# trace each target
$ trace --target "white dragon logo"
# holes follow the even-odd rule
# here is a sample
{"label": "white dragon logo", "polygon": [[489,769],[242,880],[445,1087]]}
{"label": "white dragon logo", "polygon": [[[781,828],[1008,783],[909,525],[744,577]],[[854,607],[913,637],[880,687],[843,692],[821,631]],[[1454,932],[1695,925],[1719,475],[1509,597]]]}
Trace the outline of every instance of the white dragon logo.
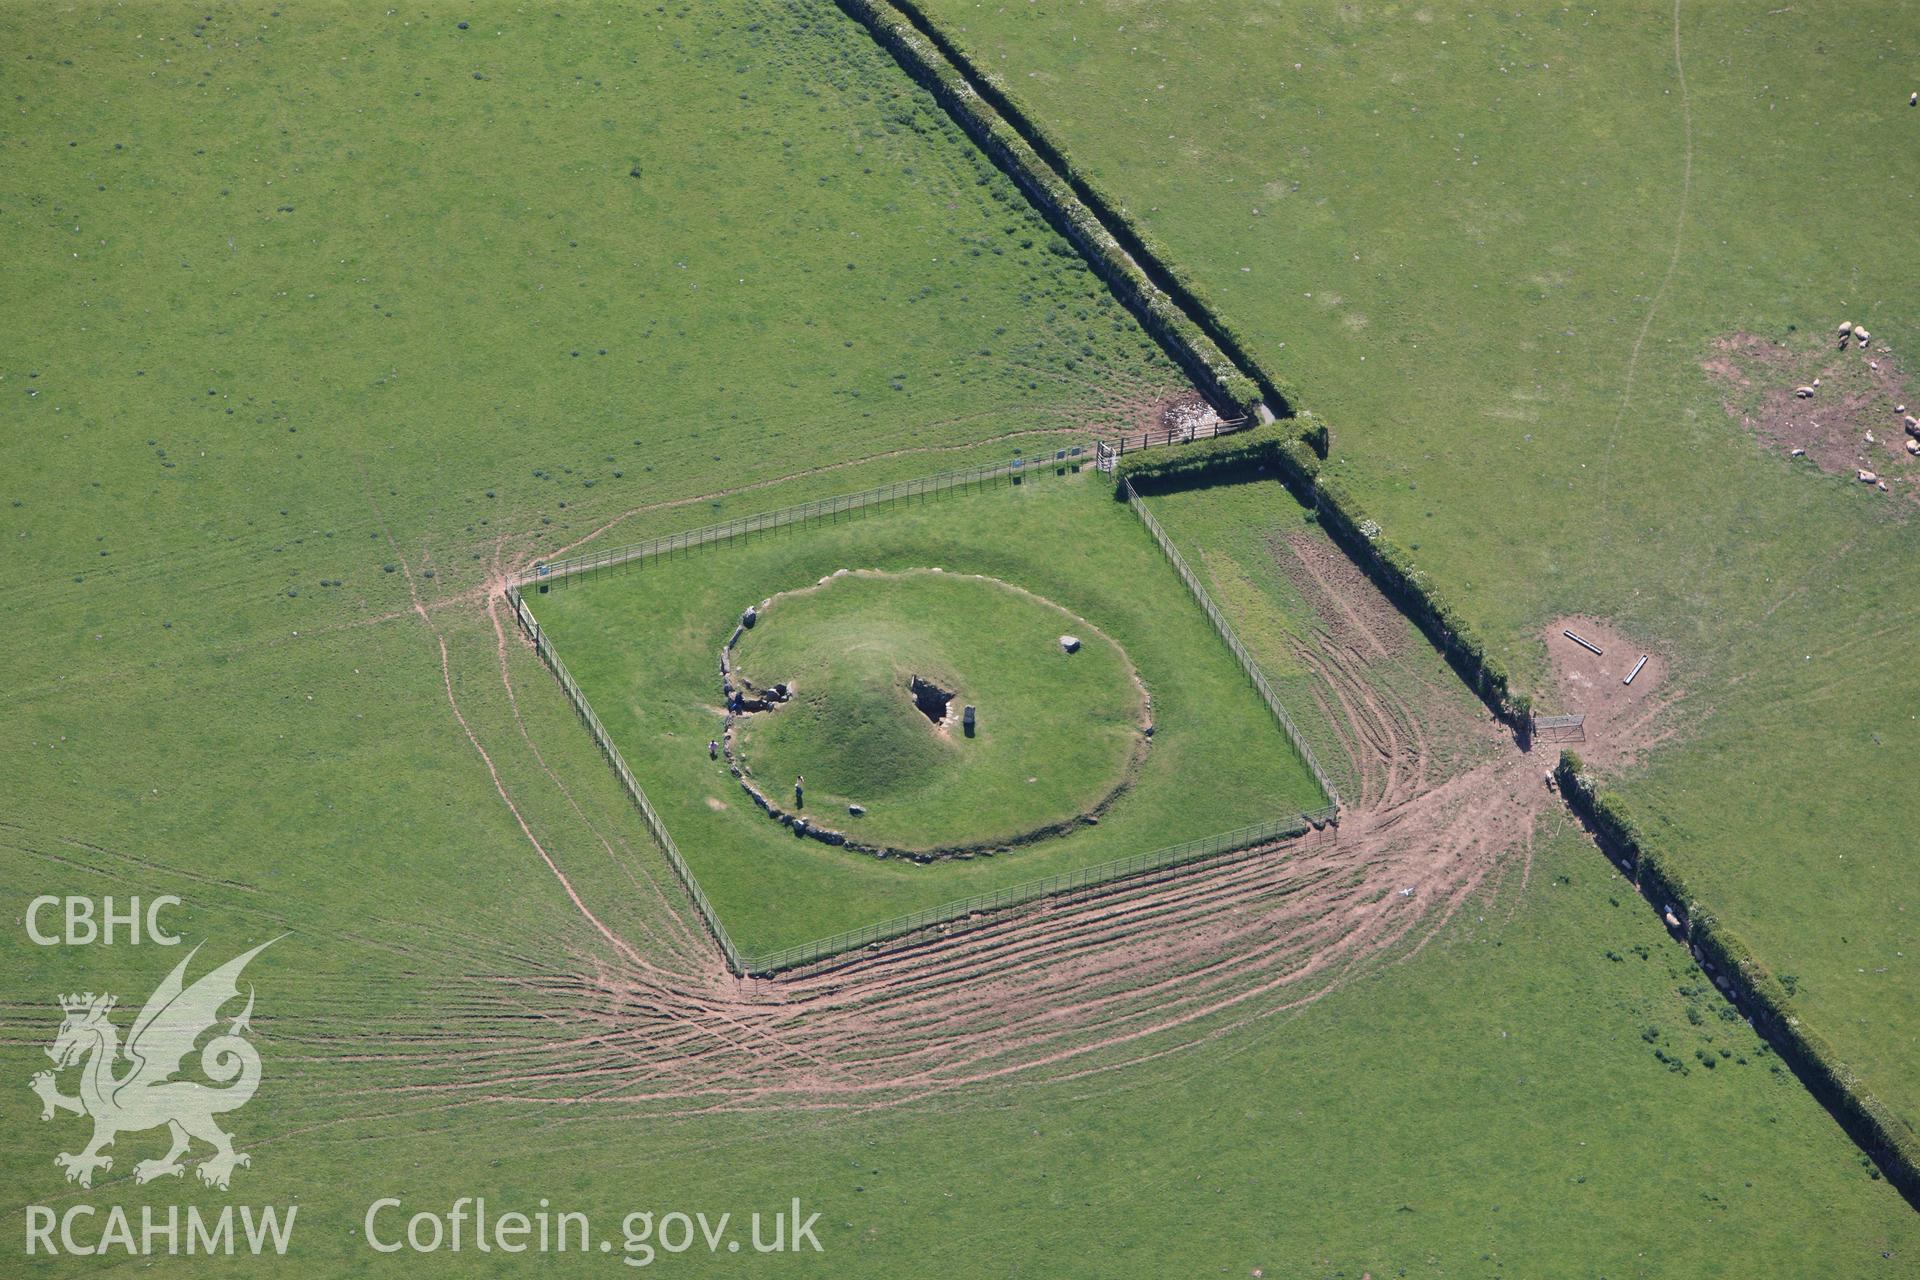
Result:
{"label": "white dragon logo", "polygon": [[117,1030],[108,1017],[116,997],[90,993],[59,998],[66,1017],[48,1053],[60,1071],[86,1060],[76,1097],[59,1093],[53,1070],[36,1073],[29,1084],[43,1102],[42,1121],[53,1119],[56,1110],[93,1117],[93,1137],[82,1152],[55,1156],[68,1181],[90,1188],[95,1171],[112,1169],[112,1157],[100,1153],[120,1134],[167,1125],[173,1143],[164,1157],[140,1161],[133,1170],[137,1184],[185,1172],[181,1159],[195,1137],[216,1148],[195,1170],[204,1184],[226,1190],[234,1167],[251,1164],[249,1156],[234,1150],[232,1136],[218,1126],[214,1117],[240,1108],[253,1097],[262,1075],[259,1053],[245,1038],[254,1002],[250,987],[245,1008],[201,1050],[200,1068],[220,1089],[194,1081],[172,1079],[200,1036],[219,1022],[220,1007],[239,996],[237,981],[243,969],[272,939],[183,987],[183,976],[198,946],[158,986],[134,1021],[123,1053],[133,1065],[117,1078],[113,1071],[121,1051]]}

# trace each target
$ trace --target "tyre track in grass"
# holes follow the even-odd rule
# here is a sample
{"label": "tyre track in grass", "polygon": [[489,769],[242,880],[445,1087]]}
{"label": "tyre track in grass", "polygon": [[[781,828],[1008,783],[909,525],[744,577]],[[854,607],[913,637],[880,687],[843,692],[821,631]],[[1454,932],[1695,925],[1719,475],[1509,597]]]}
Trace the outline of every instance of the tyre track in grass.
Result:
{"label": "tyre track in grass", "polygon": [[[519,805],[514,801],[494,761],[462,711],[453,684],[450,657],[445,635],[421,600],[416,580],[407,559],[394,539],[369,483],[366,496],[375,518],[403,574],[415,613],[428,629],[437,646],[444,693],[453,716],[487,772],[494,789],[537,856],[554,877],[576,912],[625,964],[650,976],[662,973],[592,911],[547,848],[534,833]],[[735,1048],[755,1055],[769,1052],[762,1045],[748,1046],[726,1033],[737,1030],[749,1038],[768,1038],[764,1028],[739,1027],[714,1029]],[[696,1016],[702,1013],[724,1024],[732,1021],[724,1007],[705,1006],[695,1002],[682,1006],[681,1016]],[[776,1044],[772,1052],[784,1055],[788,1047]]]}
{"label": "tyre track in grass", "polygon": [[[1077,1079],[1178,1053],[1318,1000],[1378,965],[1416,954],[1517,855],[1548,796],[1525,785],[1533,763],[1490,744],[1486,727],[1461,712],[1369,628],[1370,585],[1316,566],[1296,566],[1315,614],[1297,648],[1303,666],[1319,677],[1359,787],[1340,827],[1291,842],[966,922],[763,981],[730,976],[647,845],[636,846],[592,817],[548,761],[523,717],[502,603],[510,543],[498,543],[486,586],[429,602],[388,530],[415,616],[434,638],[443,697],[519,832],[557,883],[578,925],[508,944],[492,936],[434,939],[466,974],[432,981],[428,1013],[412,1019],[403,1003],[360,1024],[317,1018],[276,1028],[324,1097],[354,1098],[345,1115],[444,1116],[472,1106],[552,1107],[552,1124],[614,1110],[665,1115],[767,1110],[823,1111],[891,1106],[992,1081]],[[565,835],[541,835],[463,704],[445,628],[461,611],[494,633],[488,663],[538,775],[583,834],[577,849]],[[648,894],[652,909],[626,938],[589,907],[567,867],[587,852],[619,864],[627,887]]]}
{"label": "tyre track in grass", "polygon": [[1692,194],[1694,147],[1690,101],[1685,76],[1681,37],[1681,0],[1674,0],[1672,16],[1672,47],[1683,126],[1683,168],[1669,262],[1644,316],[1631,348],[1615,418],[1608,429],[1601,461],[1599,492],[1599,510],[1606,510],[1612,463],[1619,431],[1632,399],[1641,353],[1652,324],[1675,276],[1682,252],[1685,228]]}
{"label": "tyre track in grass", "polygon": [[[410,581],[408,606],[304,627],[295,635],[278,632],[258,638],[192,649],[192,657],[157,665],[145,657],[116,667],[62,675],[57,679],[0,688],[0,705],[23,705],[38,697],[62,695],[88,685],[151,679],[155,673],[171,673],[211,656],[230,659],[269,649],[405,620],[424,608],[430,611],[461,610],[480,602],[499,589],[498,573],[470,587],[426,598],[415,581]],[[524,575],[536,561],[558,558],[639,516],[714,502],[827,474],[908,457],[960,453],[1027,438],[1086,439],[1103,433],[1080,424],[1026,428],[953,444],[904,446],[807,468],[702,494],[656,501],[622,509],[580,537],[556,549],[535,550],[538,534],[530,531],[459,550],[464,553],[490,546],[514,546],[515,574]],[[218,596],[249,592],[272,597],[284,589],[288,572],[271,561],[271,545],[289,540],[262,534],[249,540],[186,552],[165,552],[122,561],[106,569],[88,568],[87,581],[136,586],[179,576],[182,562],[190,559],[202,577],[196,594]],[[362,533],[377,534],[390,549],[398,550],[392,530],[378,517],[331,526],[346,546]],[[41,575],[29,583],[40,599],[56,599],[75,585]],[[231,563],[231,576],[209,583],[206,574]],[[357,467],[370,502],[373,486],[363,463]],[[924,424],[934,428],[965,419],[947,419]],[[1064,418],[1074,411],[1062,408],[1051,412]],[[308,530],[300,538],[319,536],[323,531]]]}
{"label": "tyre track in grass", "polygon": [[560,793],[581,825],[587,828],[612,862],[637,889],[643,879],[663,917],[671,924],[670,936],[657,939],[682,966],[697,964],[704,949],[704,939],[669,900],[658,879],[621,836],[619,852],[596,824],[589,818],[572,791],[549,764],[527,728],[510,674],[508,633],[499,616],[499,608],[506,600],[507,581],[499,547],[497,543],[485,596],[485,613],[493,632],[500,677],[508,697],[515,725],[523,742],[545,776]]}
{"label": "tyre track in grass", "polygon": [[[1416,954],[1517,857],[1524,867],[1532,825],[1553,805],[1524,754],[1499,748],[1493,732],[1389,646],[1351,633],[1368,625],[1352,594],[1372,587],[1340,575],[1305,573],[1316,617],[1299,647],[1301,660],[1335,692],[1363,798],[1336,828],[1287,844],[1047,902],[831,959],[773,980],[732,978],[700,934],[706,963],[691,974],[636,960],[637,948],[581,946],[542,969],[483,981],[459,1017],[490,1043],[456,1078],[408,1049],[383,1056],[394,1101],[434,1107],[519,1101],[564,1109],[615,1105],[673,1114],[770,1109],[860,1109],[889,1106],[993,1080],[1081,1078],[1179,1051],[1322,998],[1380,962]],[[507,1009],[542,1029],[520,1052],[499,1040]],[[1437,779],[1427,762],[1438,745],[1452,762]],[[497,677],[511,685],[514,672],[496,656]]]}

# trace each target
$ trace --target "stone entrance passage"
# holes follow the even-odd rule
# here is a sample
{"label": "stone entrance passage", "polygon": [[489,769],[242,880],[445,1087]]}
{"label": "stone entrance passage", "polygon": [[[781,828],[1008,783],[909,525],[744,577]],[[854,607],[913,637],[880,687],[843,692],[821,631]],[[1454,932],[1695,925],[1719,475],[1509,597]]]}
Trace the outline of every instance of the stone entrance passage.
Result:
{"label": "stone entrance passage", "polygon": [[951,703],[956,696],[954,692],[943,689],[915,674],[911,679],[908,686],[918,710],[934,724],[939,725],[946,721]]}

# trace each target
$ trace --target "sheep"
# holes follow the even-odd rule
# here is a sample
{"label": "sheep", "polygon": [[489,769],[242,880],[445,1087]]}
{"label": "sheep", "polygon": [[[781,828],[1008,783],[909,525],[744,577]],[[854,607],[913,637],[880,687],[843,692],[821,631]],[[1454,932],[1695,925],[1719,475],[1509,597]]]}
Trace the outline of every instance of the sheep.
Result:
{"label": "sheep", "polygon": [[1796,397],[1804,399],[1811,398],[1814,394],[1814,388],[1809,385],[1804,385],[1796,387],[1794,393]]}
{"label": "sheep", "polygon": [[1857,478],[1862,483],[1871,485],[1878,483],[1879,479],[1876,473],[1870,470],[1862,469],[1857,471]]}
{"label": "sheep", "polygon": [[1838,334],[1843,338],[1852,333],[1854,327],[1852,321],[1843,321],[1838,327]]}
{"label": "sheep", "polygon": [[1869,343],[1871,335],[1866,329],[1857,327],[1856,328],[1853,335],[1864,349]]}

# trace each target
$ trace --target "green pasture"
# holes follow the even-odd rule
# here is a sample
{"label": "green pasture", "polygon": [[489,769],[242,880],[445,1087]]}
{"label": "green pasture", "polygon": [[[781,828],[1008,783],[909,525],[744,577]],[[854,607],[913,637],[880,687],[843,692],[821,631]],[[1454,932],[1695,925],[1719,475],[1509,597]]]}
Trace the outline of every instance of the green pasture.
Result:
{"label": "green pasture", "polygon": [[[0,657],[0,1273],[311,1276],[617,1274],[619,1256],[372,1253],[361,1229],[376,1196],[443,1212],[460,1195],[527,1210],[544,1197],[615,1222],[628,1211],[820,1209],[824,1255],[660,1259],[668,1272],[836,1275],[1319,1275],[1900,1276],[1920,1245],[1912,1215],[1797,1086],[1699,988],[1699,976],[1591,850],[1565,831],[1542,831],[1529,873],[1409,955],[1309,1004],[1111,1071],[1041,1085],[1026,1077],[884,1109],[707,1110],[700,1102],[625,1101],[624,1047],[608,1042],[591,1077],[552,1072],[548,1004],[633,969],[610,937],[669,974],[720,962],[682,923],[687,904],[601,755],[484,582],[607,528],[598,546],[1041,447],[1014,432],[1079,430],[1176,381],[1168,366],[923,96],[830,5],[368,7],[320,5],[5,6],[0,21],[10,115],[1,136],[0,569],[21,623]],[[82,1192],[51,1161],[84,1140],[80,1118],[42,1122],[31,1092],[65,992],[114,991],[123,1027],[179,951],[31,944],[23,920],[34,894],[182,896],[169,921],[211,964],[278,936],[248,971],[266,1076],[231,1126],[253,1159],[228,1192],[128,1175],[164,1138],[129,1134],[110,1177]],[[299,1204],[299,1229],[286,1259],[23,1257],[27,1206],[126,1206]],[[1290,618],[1286,597],[1239,530],[1221,542],[1263,624],[1218,592],[1265,661]],[[1211,494],[1154,500],[1195,565],[1213,536]],[[698,1056],[722,1033],[638,1021],[640,1049],[683,1041]],[[1857,237],[1796,241],[1809,264],[1874,235],[1884,210],[1862,203]],[[1831,509],[1862,496],[1782,470],[1781,491]],[[1795,613],[1835,609],[1846,574],[1815,574]],[[1855,712],[1864,694],[1808,683],[1802,710]],[[1843,999],[1835,972],[1800,966],[1808,998]],[[699,770],[707,736],[687,712],[686,763]],[[1724,553],[1818,558],[1809,542]],[[1834,42],[1880,11],[1835,10]],[[1361,419],[1343,414],[1337,441],[1351,454]],[[1085,527],[1125,514],[1089,501]]]}
{"label": "green pasture", "polygon": [[1567,612],[1602,615],[1674,661],[1685,696],[1672,712],[1677,735],[1624,780],[1624,794],[1714,909],[1779,972],[1796,975],[1803,1012],[1910,1122],[1920,1122],[1920,885],[1909,857],[1920,823],[1902,782],[1920,745],[1920,679],[1907,642],[1920,626],[1914,487],[1892,413],[1859,423],[1861,465],[1901,477],[1892,496],[1763,449],[1736,416],[1744,397],[1702,370],[1719,338],[1744,332],[1793,346],[1827,341],[1843,319],[1870,326],[1881,362],[1907,370],[1909,413],[1920,400],[1920,258],[1907,250],[1920,197],[1920,111],[1908,108],[1920,32],[1901,3],[1802,6],[1669,3],[1601,7],[1299,4],[1032,5],[926,0],[923,7],[1002,82],[1215,299],[1265,362],[1290,376],[1334,431],[1333,468],[1532,688],[1545,687],[1544,623]]}
{"label": "green pasture", "polygon": [[[746,953],[774,950],[1031,880],[1318,808],[1325,797],[1138,520],[1091,469],[933,499],[904,500],[843,521],[796,526],[666,559],[566,579],[526,600],[662,818],[736,944]],[[862,854],[799,837],[761,812],[706,747],[721,728],[718,656],[746,606],[846,569],[898,571],[939,568],[947,575],[982,574],[1036,594],[1086,620],[1130,661],[1151,698],[1154,734],[1131,785],[1098,823],[988,857],[923,864]],[[1020,699],[1047,719],[1045,737],[1019,745],[1018,759],[1058,758],[1034,769],[1065,769],[1041,794],[1003,813],[996,797],[1039,774],[945,770],[925,759],[902,799],[985,776],[979,795],[942,796],[917,829],[910,814],[899,828],[1002,838],[1106,788],[1126,753],[1101,748],[1101,720],[1074,706],[1067,686]],[[858,797],[833,790],[854,766],[820,769],[799,751],[822,751],[836,725],[796,721],[808,742],[777,741],[770,766],[752,765],[774,801],[789,801],[793,774],[810,773],[807,812],[829,827],[862,836],[866,827],[843,808]],[[988,629],[986,618],[947,617],[942,632],[982,628],[967,648],[983,654],[996,637],[1015,636],[1057,664],[1097,655],[1060,655],[1058,615]],[[778,601],[740,649],[749,676],[764,636],[777,656],[789,601]],[[1104,718],[1125,734],[1131,692],[1112,652],[1102,693],[1118,697]],[[995,703],[982,691],[982,742],[997,736]],[[813,596],[824,607],[856,580],[849,575]],[[889,593],[880,603],[904,609],[913,596]],[[870,816],[890,822],[883,796]],[[774,724],[803,707],[765,713]],[[870,779],[884,761],[860,764]],[[834,627],[811,634],[832,643]]]}
{"label": "green pasture", "polygon": [[[716,520],[780,477],[891,455],[912,475],[965,463],[967,448],[996,439],[995,458],[1072,437],[1184,385],[1176,370],[1022,199],[862,31],[830,7],[783,3],[686,6],[640,15],[594,6],[420,10],[268,4],[0,9],[11,114],[0,147],[0,238],[9,246],[0,319],[0,396],[14,449],[0,494],[7,586],[33,586],[41,626],[137,661],[177,645],[244,643],[258,627],[304,632],[348,613],[405,606],[404,557],[428,599],[456,596],[629,513],[667,503],[673,528]],[[58,678],[60,651],[39,645],[12,658],[39,681]],[[238,611],[203,589],[230,583],[252,603]]]}
{"label": "green pasture", "polygon": [[[952,1095],[879,1112],[656,1116],[639,1103],[543,1103],[566,1079],[451,1094],[427,1087],[466,1070],[448,1061],[449,1035],[512,1044],[527,1020],[486,975],[536,973],[599,944],[504,808],[446,705],[438,642],[444,640],[463,711],[531,824],[595,915],[651,954],[667,934],[654,889],[672,893],[672,877],[567,703],[528,649],[508,648],[518,703],[500,685],[494,633],[482,614],[452,609],[435,619],[359,617],[324,635],[261,642],[128,672],[75,655],[75,676],[52,689],[7,688],[23,744],[0,757],[31,803],[0,827],[0,862],[10,883],[53,894],[184,894],[173,927],[230,953],[291,930],[250,968],[268,1076],[234,1127],[254,1159],[231,1197],[187,1184],[106,1181],[85,1198],[123,1206],[299,1202],[301,1223],[289,1258],[247,1264],[264,1275],[519,1275],[527,1260],[495,1254],[373,1256],[359,1236],[366,1207],[378,1195],[441,1211],[461,1194],[523,1204],[544,1195],[608,1221],[638,1209],[768,1210],[794,1196],[822,1211],[823,1255],[783,1259],[778,1270],[820,1275],[991,1274],[1025,1268],[1074,1277],[1230,1270],[1439,1276],[1490,1271],[1654,1276],[1900,1274],[1919,1243],[1910,1211],[1747,1031],[1722,1019],[1698,974],[1619,879],[1572,833],[1544,832],[1529,875],[1408,958],[1298,1011],[1124,1071],[1063,1083]],[[79,1121],[41,1124],[24,1079],[43,1066],[59,991],[107,988],[137,1001],[177,955],[140,948],[35,948],[24,940],[17,897],[1,940],[11,1012],[0,1038],[0,1067],[15,1083],[0,1191],[14,1242],[27,1204],[75,1204],[49,1157],[71,1146]],[[1206,549],[1177,496],[1154,508],[1190,558]],[[91,1275],[101,1259],[20,1261],[25,1275]],[[545,1262],[567,1274],[600,1274],[615,1262],[569,1254]],[[675,1270],[724,1275],[738,1265],[688,1253]],[[202,1274],[204,1263],[161,1258],[153,1274]],[[125,1157],[150,1155],[154,1134],[125,1138]],[[1268,619],[1292,612],[1276,587]]]}
{"label": "green pasture", "polygon": [[[807,815],[863,840],[910,850],[985,846],[1088,814],[1126,782],[1131,758],[1150,744],[1145,697],[1122,650],[1074,614],[1001,581],[960,574],[927,572],[878,576],[852,575],[776,600],[735,648],[735,671],[761,689],[789,683],[793,699],[770,714],[747,714],[737,721],[736,761],[746,764],[779,803],[786,779],[806,776]],[[914,681],[930,684],[944,701],[935,709],[919,706]],[[1060,638],[1075,634],[1079,646],[1069,654]]]}
{"label": "green pasture", "polygon": [[[1338,563],[1345,557],[1319,526],[1311,510],[1302,506],[1276,477],[1247,472],[1207,485],[1157,494],[1144,500],[1254,655],[1315,756],[1345,796],[1359,794],[1352,761],[1334,727],[1342,713],[1324,678],[1301,662],[1301,650],[1325,651],[1330,643],[1325,620],[1318,621],[1296,578],[1299,573],[1296,543]],[[1436,693],[1446,691],[1438,706],[1479,719],[1478,708],[1459,686],[1459,678],[1405,617],[1382,609],[1373,620],[1384,625],[1388,654],[1361,643],[1370,683],[1426,714],[1433,712]],[[1429,766],[1441,772],[1474,762],[1487,743],[1437,731],[1425,736]],[[1282,564],[1296,565],[1291,577]]]}
{"label": "green pasture", "polygon": [[[1039,1269],[1069,1277],[1237,1271],[1436,1276],[1492,1273],[1699,1276],[1901,1275],[1919,1242],[1912,1214],[1742,1025],[1725,1022],[1687,958],[1577,835],[1545,832],[1529,880],[1462,920],[1422,951],[1309,1006],[1147,1065],[1079,1081],[950,1095],[883,1112],[660,1116],[619,1101],[558,1107],[537,1097],[571,1082],[528,1083],[521,1101],[424,1090],[442,1072],[404,1063],[408,1048],[445,1059],[447,1034],[509,1038],[524,1015],[467,975],[530,971],[536,956],[594,944],[448,725],[434,640],[416,620],[396,620],[298,650],[266,649],[130,689],[94,682],[39,701],[30,732],[49,724],[75,742],[75,774],[0,843],[0,866],[46,892],[187,892],[175,926],[232,952],[293,928],[254,964],[267,1082],[233,1125],[254,1160],[228,1197],[188,1184],[107,1182],[84,1197],[95,1204],[300,1203],[290,1257],[243,1264],[266,1275],[521,1275],[528,1259],[476,1253],[374,1256],[361,1241],[362,1215],[378,1195],[442,1211],[459,1195],[485,1194],[497,1208],[546,1196],[611,1223],[634,1208],[766,1211],[796,1195],[821,1218],[823,1253],[763,1265],[796,1275],[975,1275]],[[537,828],[598,914],[647,947],[661,925],[647,885],[671,879],[564,700],[523,695],[521,711],[549,764],[566,772],[585,818],[542,778],[493,676],[493,638],[482,620],[460,619],[445,627],[466,710]],[[176,956],[139,948],[42,950],[11,927],[0,938],[14,1002],[0,1061],[15,1086],[0,1178],[10,1252],[18,1247],[22,1205],[75,1203],[50,1161],[81,1122],[40,1123],[24,1079],[40,1067],[53,991],[108,988],[136,1000]],[[75,725],[164,725],[195,704],[212,723],[195,734],[127,734],[111,760]],[[90,1275],[102,1259],[15,1263],[22,1275]],[[569,1254],[543,1260],[562,1274],[603,1274],[618,1261]],[[727,1275],[738,1262],[683,1254],[674,1271]],[[527,652],[509,659],[525,690],[549,680]],[[259,690],[282,684],[296,693],[277,715],[262,716]],[[204,1262],[157,1259],[152,1274],[204,1275]],[[621,836],[622,862],[607,858],[585,821]],[[193,821],[157,821],[151,805],[184,803]],[[151,1155],[156,1135],[123,1138],[124,1157]],[[98,847],[84,863],[62,831]],[[275,748],[282,733],[301,738],[301,754]],[[352,667],[381,673],[354,689]]]}

